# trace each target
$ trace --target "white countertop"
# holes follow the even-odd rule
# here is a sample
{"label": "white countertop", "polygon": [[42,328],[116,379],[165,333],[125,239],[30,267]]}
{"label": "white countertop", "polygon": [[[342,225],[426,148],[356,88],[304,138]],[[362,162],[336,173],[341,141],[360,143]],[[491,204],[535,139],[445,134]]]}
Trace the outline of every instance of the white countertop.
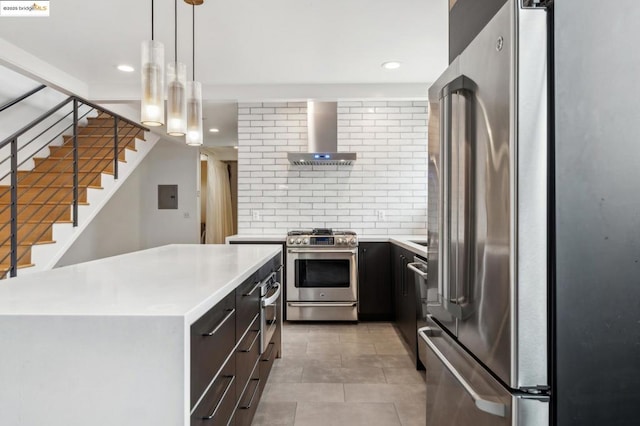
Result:
{"label": "white countertop", "polygon": [[264,245],[170,245],[27,275],[0,282],[0,315],[135,316],[184,316],[187,324],[191,324],[233,290],[268,260],[280,252],[280,247]]}
{"label": "white countertop", "polygon": [[[427,247],[416,243],[413,241],[419,241],[423,242],[427,240],[426,236],[422,235],[366,235],[358,234],[358,238],[359,242],[390,242],[411,251],[416,254],[425,258],[427,257]],[[231,242],[285,242],[286,236],[279,234],[267,234],[263,235],[257,234],[237,234],[226,238],[227,245]]]}

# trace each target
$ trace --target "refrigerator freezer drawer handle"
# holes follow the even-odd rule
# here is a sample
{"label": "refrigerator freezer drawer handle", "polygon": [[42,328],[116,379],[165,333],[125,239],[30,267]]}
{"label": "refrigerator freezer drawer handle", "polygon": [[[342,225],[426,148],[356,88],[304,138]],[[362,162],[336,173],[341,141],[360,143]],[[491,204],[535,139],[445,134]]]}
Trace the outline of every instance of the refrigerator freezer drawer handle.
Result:
{"label": "refrigerator freezer drawer handle", "polygon": [[439,350],[424,331],[430,331],[430,327],[426,327],[419,330],[419,336],[422,339],[460,384],[474,401],[477,408],[489,414],[501,417],[505,417],[507,413],[507,409],[505,405],[501,403],[488,400],[480,396],[456,369]]}
{"label": "refrigerator freezer drawer handle", "polygon": [[423,264],[419,263],[408,263],[407,265],[408,269],[409,269],[418,274],[422,279],[426,280],[428,275],[427,272],[424,271],[418,268],[423,266]]}

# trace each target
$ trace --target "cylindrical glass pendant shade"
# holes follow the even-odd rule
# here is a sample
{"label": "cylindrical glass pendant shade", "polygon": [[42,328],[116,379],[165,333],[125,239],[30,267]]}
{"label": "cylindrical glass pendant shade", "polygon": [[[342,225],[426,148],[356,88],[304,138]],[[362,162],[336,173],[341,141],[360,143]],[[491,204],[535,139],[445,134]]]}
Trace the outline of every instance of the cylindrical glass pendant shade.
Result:
{"label": "cylindrical glass pendant shade", "polygon": [[202,102],[202,97],[201,82],[189,81],[187,84],[187,122],[186,145],[199,146],[203,144]]}
{"label": "cylindrical glass pendant shade", "polygon": [[148,126],[160,126],[164,124],[164,46],[161,42],[153,41],[146,41],[142,43],[141,66],[142,95],[141,102],[141,123]]}
{"label": "cylindrical glass pendant shade", "polygon": [[186,64],[174,62],[167,65],[167,134],[174,136],[184,136],[186,132]]}

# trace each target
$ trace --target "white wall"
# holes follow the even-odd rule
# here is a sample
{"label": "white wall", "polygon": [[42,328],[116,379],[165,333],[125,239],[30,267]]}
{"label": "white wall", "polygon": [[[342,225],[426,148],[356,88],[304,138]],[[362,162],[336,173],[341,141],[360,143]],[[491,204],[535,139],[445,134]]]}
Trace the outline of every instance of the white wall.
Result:
{"label": "white wall", "polygon": [[[140,224],[143,247],[147,248],[174,243],[198,243],[200,231],[199,169],[200,156],[199,149],[174,142],[160,141],[149,155],[150,160],[145,160],[147,168],[143,188],[143,195],[140,200],[143,216]],[[178,210],[157,210],[157,186],[162,184],[178,184]]]}
{"label": "white wall", "polygon": [[[283,234],[289,229],[321,227],[352,229],[360,234],[371,235],[411,234],[426,235],[427,193],[427,101],[339,101],[338,106],[338,151],[356,152],[359,159],[351,166],[293,166],[287,162],[287,152],[307,151],[306,102],[272,103],[239,103],[238,202],[238,234]],[[254,211],[259,215],[260,219],[254,219]]]}
{"label": "white wall", "polygon": [[[172,142],[160,140],[138,167],[88,226],[58,263],[58,267],[153,247],[173,243],[199,243],[199,225],[198,169],[199,153],[197,148],[188,147]],[[158,184],[178,184],[178,210],[157,210],[157,188]]]}

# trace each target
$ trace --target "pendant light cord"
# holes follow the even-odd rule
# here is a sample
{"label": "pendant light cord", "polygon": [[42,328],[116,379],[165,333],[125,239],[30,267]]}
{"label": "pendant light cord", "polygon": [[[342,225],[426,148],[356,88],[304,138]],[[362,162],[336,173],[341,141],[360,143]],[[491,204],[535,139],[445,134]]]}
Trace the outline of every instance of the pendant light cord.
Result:
{"label": "pendant light cord", "polygon": [[151,0],[151,40],[154,41],[154,0]]}
{"label": "pendant light cord", "polygon": [[192,53],[192,80],[195,81],[195,28],[195,4],[192,4],[192,44],[193,48]]}
{"label": "pendant light cord", "polygon": [[178,47],[177,36],[178,32],[177,31],[177,0],[175,0],[174,5],[174,25],[174,31],[175,39],[174,37],[175,42],[174,51],[174,56],[175,62],[177,65],[177,51]]}

